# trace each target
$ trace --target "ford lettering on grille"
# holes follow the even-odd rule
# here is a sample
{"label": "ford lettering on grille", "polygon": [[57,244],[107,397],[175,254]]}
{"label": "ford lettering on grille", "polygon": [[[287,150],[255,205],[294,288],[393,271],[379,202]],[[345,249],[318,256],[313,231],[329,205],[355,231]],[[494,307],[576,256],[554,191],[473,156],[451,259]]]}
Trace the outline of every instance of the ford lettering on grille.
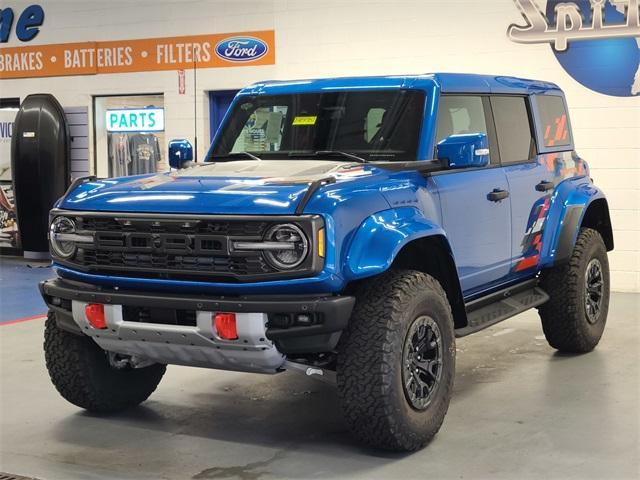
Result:
{"label": "ford lettering on grille", "polygon": [[268,45],[263,41],[254,37],[234,37],[222,40],[215,46],[215,52],[217,56],[225,60],[235,62],[244,62],[253,61],[265,56],[268,52]]}

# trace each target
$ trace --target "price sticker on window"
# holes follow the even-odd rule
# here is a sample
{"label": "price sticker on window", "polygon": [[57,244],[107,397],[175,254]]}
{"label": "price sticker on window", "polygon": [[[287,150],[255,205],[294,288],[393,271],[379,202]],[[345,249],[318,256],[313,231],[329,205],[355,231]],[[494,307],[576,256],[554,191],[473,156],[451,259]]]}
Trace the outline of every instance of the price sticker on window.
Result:
{"label": "price sticker on window", "polygon": [[317,116],[295,116],[292,125],[295,126],[311,126],[315,125],[317,120]]}

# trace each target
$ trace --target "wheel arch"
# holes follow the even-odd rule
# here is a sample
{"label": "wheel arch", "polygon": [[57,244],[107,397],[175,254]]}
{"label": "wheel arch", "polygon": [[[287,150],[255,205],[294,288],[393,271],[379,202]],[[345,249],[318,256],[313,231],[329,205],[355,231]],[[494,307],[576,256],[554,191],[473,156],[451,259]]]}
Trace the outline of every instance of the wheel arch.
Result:
{"label": "wheel arch", "polygon": [[448,241],[444,235],[430,235],[412,241],[404,245],[393,261],[391,268],[418,270],[435,278],[445,291],[454,316],[454,327],[458,329],[467,326],[467,317],[461,288],[453,255]]}
{"label": "wheel arch", "polygon": [[592,201],[587,207],[580,224],[580,228],[591,228],[599,232],[608,251],[614,250],[614,240],[608,204],[606,198],[599,198]]}
{"label": "wheel arch", "polygon": [[608,204],[603,192],[589,182],[585,182],[577,186],[569,182],[563,182],[559,188],[553,200],[544,233],[542,259],[540,266],[545,268],[566,262],[570,257],[578,237],[581,228],[591,228],[599,232],[602,237],[608,252],[614,248],[614,242]]}
{"label": "wheel arch", "polygon": [[445,232],[440,226],[425,217],[417,208],[403,207],[379,212],[365,219],[354,236],[345,259],[345,277],[350,284],[355,284],[362,280],[382,274],[392,268],[416,270],[430,275],[440,282],[447,295],[453,314],[456,328],[464,327],[467,323],[465,307],[453,253]]}

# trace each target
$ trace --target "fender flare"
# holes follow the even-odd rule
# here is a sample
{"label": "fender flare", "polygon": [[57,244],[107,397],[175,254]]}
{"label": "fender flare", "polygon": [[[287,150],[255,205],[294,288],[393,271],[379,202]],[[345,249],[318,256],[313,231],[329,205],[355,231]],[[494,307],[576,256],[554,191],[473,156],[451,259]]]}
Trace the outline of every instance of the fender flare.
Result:
{"label": "fender flare", "polygon": [[[606,206],[606,199],[604,193],[590,182],[582,183],[578,185],[570,181],[566,181],[559,186],[553,199],[551,210],[547,219],[547,223],[551,228],[545,229],[540,267],[546,268],[566,261],[570,258],[581,227],[590,206],[599,201],[604,201]],[[605,209],[608,215],[608,204]]]}
{"label": "fender flare", "polygon": [[438,235],[447,238],[444,230],[438,225],[424,217],[418,209],[411,207],[401,207],[376,213],[366,218],[361,224],[350,243],[343,265],[345,279],[350,281],[366,278],[382,273],[390,268],[394,260],[403,247],[414,240],[425,237]]}

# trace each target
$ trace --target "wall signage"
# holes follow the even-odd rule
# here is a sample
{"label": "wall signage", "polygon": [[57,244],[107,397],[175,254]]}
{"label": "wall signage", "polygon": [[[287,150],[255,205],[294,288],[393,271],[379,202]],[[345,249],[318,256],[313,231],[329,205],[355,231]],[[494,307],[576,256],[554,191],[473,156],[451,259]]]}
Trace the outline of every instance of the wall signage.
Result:
{"label": "wall signage", "polygon": [[273,30],[264,31],[162,38],[29,46],[0,48],[0,79],[102,74],[156,71],[201,68],[211,68],[241,66],[274,65],[275,61],[275,34]]}
{"label": "wall signage", "polygon": [[146,108],[142,109],[130,109],[106,110],[106,126],[108,132],[153,132],[164,131],[164,110],[161,108]]}
{"label": "wall signage", "polygon": [[269,51],[269,47],[267,43],[259,38],[251,37],[232,37],[234,38],[225,39],[217,44],[215,50],[216,55],[222,59],[234,62],[247,62],[256,60],[266,55]]}
{"label": "wall signage", "polygon": [[624,97],[640,95],[640,0],[576,0],[569,2],[562,0],[547,0],[545,10],[540,9],[535,0],[514,0],[526,22],[526,26],[514,24],[509,27],[507,34],[512,41],[525,44],[550,44],[553,52],[562,67],[577,81],[591,90],[608,95]]}
{"label": "wall signage", "polygon": [[39,32],[39,27],[44,23],[44,11],[40,5],[31,5],[22,11],[19,17],[12,8],[7,7],[0,9],[0,43],[7,43],[10,37],[11,30],[14,23],[14,20],[17,16],[17,21],[15,29],[16,36],[19,41],[26,42],[30,41],[37,36]]}
{"label": "wall signage", "polygon": [[0,181],[11,181],[11,144],[14,127],[14,121],[18,111],[18,109],[0,109]]}

